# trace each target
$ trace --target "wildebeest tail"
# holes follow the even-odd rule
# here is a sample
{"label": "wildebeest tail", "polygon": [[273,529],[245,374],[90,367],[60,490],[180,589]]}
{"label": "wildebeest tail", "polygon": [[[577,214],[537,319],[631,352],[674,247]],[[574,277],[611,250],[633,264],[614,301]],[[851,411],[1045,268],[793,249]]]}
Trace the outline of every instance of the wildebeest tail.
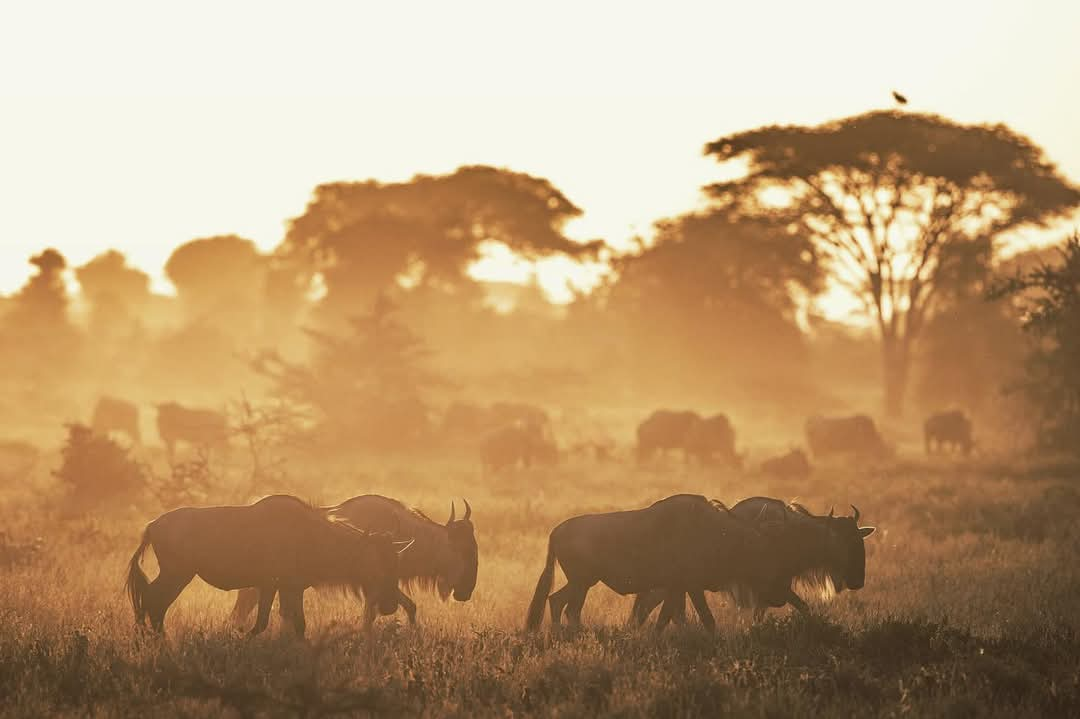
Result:
{"label": "wildebeest tail", "polygon": [[125,589],[134,611],[137,624],[143,624],[146,615],[145,602],[146,593],[149,587],[149,580],[141,568],[140,563],[147,548],[150,544],[149,527],[147,527],[142,536],[141,543],[134,553],[130,561],[125,584]]}
{"label": "wildebeest tail", "polygon": [[534,595],[528,609],[526,627],[527,631],[536,631],[542,622],[547,599],[550,594],[554,579],[555,555],[549,538],[548,548],[545,567],[539,578]]}

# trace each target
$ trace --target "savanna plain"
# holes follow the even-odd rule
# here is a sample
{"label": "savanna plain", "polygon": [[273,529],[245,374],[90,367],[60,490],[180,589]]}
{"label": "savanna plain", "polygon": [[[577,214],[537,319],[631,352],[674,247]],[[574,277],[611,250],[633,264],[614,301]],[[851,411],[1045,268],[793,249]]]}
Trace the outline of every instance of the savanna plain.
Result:
{"label": "savanna plain", "polygon": [[[461,604],[418,591],[419,622],[410,627],[402,614],[379,620],[371,643],[362,637],[360,605],[352,597],[309,589],[306,596],[308,637],[296,639],[274,614],[269,632],[251,639],[228,619],[234,596],[195,580],[168,612],[164,639],[137,633],[123,586],[126,566],[144,525],[163,510],[160,499],[137,496],[88,513],[65,509],[50,499],[56,455],[45,456],[27,480],[2,489],[3,536],[0,603],[0,716],[641,716],[1077,716],[1080,712],[1080,572],[1076,560],[1080,546],[1080,468],[1069,460],[992,457],[926,459],[912,448],[881,464],[818,463],[808,480],[774,479],[746,470],[691,466],[674,457],[641,466],[627,458],[606,462],[568,458],[556,465],[485,474],[470,456],[367,458],[293,455],[263,492],[285,490],[324,505],[367,492],[397,497],[444,522],[452,500],[470,500],[480,554],[478,586],[471,600]],[[631,602],[598,584],[586,600],[582,630],[523,632],[524,613],[544,561],[548,532],[566,517],[587,512],[640,507],[679,491],[698,493],[730,503],[758,494],[799,501],[817,513],[859,505],[863,523],[878,529],[866,542],[866,587],[829,598],[810,597],[811,616],[775,609],[760,623],[719,594],[709,596],[720,628],[710,635],[694,619],[661,632],[627,625]],[[230,472],[244,473],[234,452]],[[156,570],[151,553],[145,563],[151,578]]]}

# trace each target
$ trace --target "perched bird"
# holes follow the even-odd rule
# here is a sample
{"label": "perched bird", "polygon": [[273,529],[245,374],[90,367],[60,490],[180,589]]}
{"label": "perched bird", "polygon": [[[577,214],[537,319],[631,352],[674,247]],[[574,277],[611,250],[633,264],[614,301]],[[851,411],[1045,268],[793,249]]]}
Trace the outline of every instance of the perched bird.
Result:
{"label": "perched bird", "polygon": [[909,102],[906,97],[893,89],[892,94],[896,102],[901,105],[905,105]]}

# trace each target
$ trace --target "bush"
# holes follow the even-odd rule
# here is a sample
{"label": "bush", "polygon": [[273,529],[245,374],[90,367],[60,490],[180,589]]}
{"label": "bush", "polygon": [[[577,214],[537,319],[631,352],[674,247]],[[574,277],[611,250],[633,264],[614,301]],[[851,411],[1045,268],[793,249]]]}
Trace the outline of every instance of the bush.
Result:
{"label": "bush", "polygon": [[62,466],[53,473],[65,486],[72,505],[81,506],[99,504],[118,497],[141,494],[146,485],[146,474],[142,466],[129,457],[129,451],[107,437],[96,434],[87,426],[75,423],[67,425],[68,435],[62,454]]}

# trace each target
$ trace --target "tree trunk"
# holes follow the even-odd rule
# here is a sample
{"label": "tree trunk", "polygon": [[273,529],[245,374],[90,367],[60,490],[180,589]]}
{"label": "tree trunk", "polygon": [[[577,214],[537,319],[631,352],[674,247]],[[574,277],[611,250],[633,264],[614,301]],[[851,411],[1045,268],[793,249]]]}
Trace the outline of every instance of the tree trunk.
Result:
{"label": "tree trunk", "polygon": [[884,403],[884,410],[887,417],[894,419],[902,416],[907,388],[909,371],[909,343],[906,338],[885,338],[882,345],[883,355]]}

